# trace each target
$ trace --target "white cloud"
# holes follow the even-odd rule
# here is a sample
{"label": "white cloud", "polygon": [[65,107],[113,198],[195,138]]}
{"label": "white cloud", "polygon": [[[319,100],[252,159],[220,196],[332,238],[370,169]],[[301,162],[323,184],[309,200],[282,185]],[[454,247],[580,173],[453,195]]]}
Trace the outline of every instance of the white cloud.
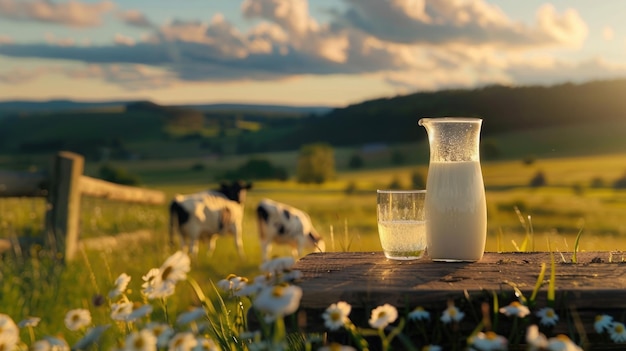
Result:
{"label": "white cloud", "polygon": [[102,16],[115,8],[115,4],[112,1],[106,0],[94,3],[85,3],[75,0],[70,0],[66,2],[55,2],[43,0],[0,0],[0,18],[22,21],[36,21],[60,24],[78,27],[90,27],[102,25]]}
{"label": "white cloud", "polygon": [[114,40],[115,44],[129,46],[134,46],[135,44],[135,40],[132,38],[127,36],[121,35],[123,34],[116,33],[115,37],[114,35]]}
{"label": "white cloud", "polygon": [[117,17],[125,23],[132,26],[143,28],[149,28],[153,26],[152,22],[147,18],[144,14],[137,10],[128,10],[126,11],[121,11],[117,13]]}
{"label": "white cloud", "polygon": [[10,36],[6,35],[0,35],[0,45],[5,44],[10,44],[14,42],[14,41]]}

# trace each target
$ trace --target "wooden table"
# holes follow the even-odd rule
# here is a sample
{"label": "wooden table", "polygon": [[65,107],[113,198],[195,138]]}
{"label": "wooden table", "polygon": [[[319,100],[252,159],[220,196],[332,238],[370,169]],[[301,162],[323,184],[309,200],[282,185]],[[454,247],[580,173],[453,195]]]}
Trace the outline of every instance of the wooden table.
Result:
{"label": "wooden table", "polygon": [[[486,253],[481,261],[472,263],[456,263],[434,262],[427,258],[411,261],[397,261],[386,259],[381,252],[330,252],[310,254],[298,261],[294,268],[302,272],[302,279],[298,284],[304,291],[301,303],[301,325],[305,330],[316,332],[325,330],[321,315],[328,306],[339,301],[345,301],[352,305],[353,310],[350,316],[355,324],[366,327],[372,309],[385,303],[393,304],[402,315],[420,305],[430,311],[433,318],[438,318],[449,302],[453,300],[458,307],[468,308],[473,304],[487,301],[493,307],[495,292],[499,306],[504,306],[518,299],[515,295],[515,287],[528,299],[538,279],[542,262],[546,265],[544,280],[532,312],[546,306],[551,263],[549,252],[510,253]],[[599,339],[592,326],[598,314],[610,314],[617,321],[625,322],[626,310],[626,252],[583,252],[577,254],[577,263],[572,263],[573,253],[554,253],[556,285],[556,309],[561,319],[553,331],[570,335],[575,331],[583,341]],[[467,328],[473,329],[478,323],[468,321]],[[502,322],[509,319],[502,314],[498,319]]]}

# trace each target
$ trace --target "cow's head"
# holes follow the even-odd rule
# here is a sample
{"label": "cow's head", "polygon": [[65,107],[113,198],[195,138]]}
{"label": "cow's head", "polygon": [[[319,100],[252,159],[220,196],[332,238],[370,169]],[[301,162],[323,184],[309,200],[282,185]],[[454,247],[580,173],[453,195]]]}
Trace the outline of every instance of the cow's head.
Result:
{"label": "cow's head", "polygon": [[245,203],[246,191],[252,188],[252,183],[243,181],[235,181],[230,183],[225,182],[221,183],[219,191],[223,194],[229,199],[236,202],[241,203]]}

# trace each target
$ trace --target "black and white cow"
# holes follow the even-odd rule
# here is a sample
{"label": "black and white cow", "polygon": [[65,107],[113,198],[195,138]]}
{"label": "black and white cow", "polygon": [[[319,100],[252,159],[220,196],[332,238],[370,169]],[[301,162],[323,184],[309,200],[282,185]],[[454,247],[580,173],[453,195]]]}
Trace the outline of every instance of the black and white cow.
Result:
{"label": "black and white cow", "polygon": [[220,189],[206,191],[185,195],[176,195],[170,205],[170,242],[173,246],[175,232],[178,231],[180,238],[180,244],[182,249],[197,258],[199,239],[209,238],[209,256],[214,252],[217,237],[229,234],[233,235],[237,251],[241,258],[245,257],[242,238],[242,225],[245,199],[247,190],[251,189],[252,184],[239,181],[230,184],[222,183]]}
{"label": "black and white cow", "polygon": [[257,207],[257,220],[259,236],[263,261],[268,260],[271,249],[273,243],[290,245],[292,248],[292,255],[297,258],[302,256],[304,249],[314,249],[322,252],[325,251],[325,244],[322,238],[315,229],[308,214],[297,208],[267,198],[261,200]]}

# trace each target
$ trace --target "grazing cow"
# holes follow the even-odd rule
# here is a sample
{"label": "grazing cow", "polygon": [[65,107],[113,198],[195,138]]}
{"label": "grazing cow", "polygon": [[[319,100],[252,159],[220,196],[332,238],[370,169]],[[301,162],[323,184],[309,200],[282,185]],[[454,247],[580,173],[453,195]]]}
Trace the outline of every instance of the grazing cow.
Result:
{"label": "grazing cow", "polygon": [[199,239],[209,237],[209,256],[213,253],[218,236],[229,234],[233,235],[237,251],[241,258],[246,257],[243,250],[242,231],[243,211],[246,191],[252,187],[252,183],[234,182],[232,184],[222,183],[220,189],[200,192],[186,195],[176,195],[170,205],[170,244],[174,244],[174,234],[177,229],[180,236],[180,244],[182,249],[197,257]]}
{"label": "grazing cow", "polygon": [[302,211],[291,206],[268,199],[262,199],[257,206],[257,221],[263,261],[269,260],[269,254],[273,243],[290,245],[292,248],[292,255],[297,258],[301,256],[305,248],[312,249],[316,249],[322,252],[325,251],[325,245],[323,239],[318,234],[312,224],[309,215]]}

